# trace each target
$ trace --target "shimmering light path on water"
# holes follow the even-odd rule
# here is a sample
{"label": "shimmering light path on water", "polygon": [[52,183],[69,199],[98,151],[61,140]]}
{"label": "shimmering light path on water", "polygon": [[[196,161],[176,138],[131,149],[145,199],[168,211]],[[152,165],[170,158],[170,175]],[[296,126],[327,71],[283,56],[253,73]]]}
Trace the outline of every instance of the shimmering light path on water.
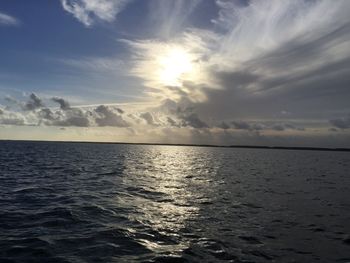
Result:
{"label": "shimmering light path on water", "polygon": [[281,150],[209,148],[201,147],[149,146],[65,143],[0,142],[0,262],[195,262],[350,262],[350,154],[341,152],[295,151]]}

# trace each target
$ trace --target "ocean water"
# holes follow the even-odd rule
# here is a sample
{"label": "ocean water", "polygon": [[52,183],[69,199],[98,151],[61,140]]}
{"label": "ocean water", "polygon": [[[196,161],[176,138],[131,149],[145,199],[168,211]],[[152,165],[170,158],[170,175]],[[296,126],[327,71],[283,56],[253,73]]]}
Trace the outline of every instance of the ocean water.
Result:
{"label": "ocean water", "polygon": [[206,262],[350,262],[350,153],[342,152],[191,147],[66,143],[19,142],[0,142],[0,262]]}

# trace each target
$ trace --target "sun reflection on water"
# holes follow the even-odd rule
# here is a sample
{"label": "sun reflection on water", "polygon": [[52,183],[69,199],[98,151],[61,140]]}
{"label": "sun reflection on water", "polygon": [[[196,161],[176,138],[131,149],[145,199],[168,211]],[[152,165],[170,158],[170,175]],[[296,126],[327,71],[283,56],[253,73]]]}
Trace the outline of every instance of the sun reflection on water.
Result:
{"label": "sun reflection on water", "polygon": [[[123,179],[123,183],[129,191],[129,196],[123,198],[126,206],[131,207],[134,211],[130,219],[142,223],[142,225],[149,227],[162,235],[175,238],[179,236],[179,232],[185,229],[188,222],[195,220],[199,212],[199,207],[197,203],[210,201],[206,194],[212,182],[210,176],[214,171],[209,171],[204,167],[208,167],[199,149],[183,147],[171,147],[164,146],[160,147],[142,147],[138,153],[125,159],[125,167]],[[169,246],[173,246],[172,251],[179,251],[186,246],[186,242],[183,241],[165,245],[160,242],[153,242],[144,238],[141,242],[150,249],[160,251],[164,249],[169,250]]]}

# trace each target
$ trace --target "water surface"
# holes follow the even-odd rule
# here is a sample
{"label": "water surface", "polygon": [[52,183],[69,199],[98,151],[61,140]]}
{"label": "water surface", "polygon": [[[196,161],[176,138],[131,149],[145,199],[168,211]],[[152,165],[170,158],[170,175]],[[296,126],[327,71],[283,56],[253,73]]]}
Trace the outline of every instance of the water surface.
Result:
{"label": "water surface", "polygon": [[350,262],[350,153],[342,152],[191,147],[29,142],[0,142],[0,262],[198,262]]}

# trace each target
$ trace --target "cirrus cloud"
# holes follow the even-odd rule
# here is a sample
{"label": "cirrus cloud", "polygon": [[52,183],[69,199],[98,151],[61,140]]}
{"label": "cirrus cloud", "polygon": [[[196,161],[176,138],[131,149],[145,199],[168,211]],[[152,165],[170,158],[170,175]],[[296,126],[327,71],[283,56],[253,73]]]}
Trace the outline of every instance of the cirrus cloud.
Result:
{"label": "cirrus cloud", "polygon": [[125,6],[131,0],[61,0],[61,3],[64,10],[70,13],[77,19],[86,26],[89,27],[91,26],[98,20],[109,22],[114,21],[118,13],[122,11]]}
{"label": "cirrus cloud", "polygon": [[0,27],[1,25],[8,26],[16,26],[20,25],[20,21],[19,19],[12,16],[8,14],[1,12],[0,13]]}

